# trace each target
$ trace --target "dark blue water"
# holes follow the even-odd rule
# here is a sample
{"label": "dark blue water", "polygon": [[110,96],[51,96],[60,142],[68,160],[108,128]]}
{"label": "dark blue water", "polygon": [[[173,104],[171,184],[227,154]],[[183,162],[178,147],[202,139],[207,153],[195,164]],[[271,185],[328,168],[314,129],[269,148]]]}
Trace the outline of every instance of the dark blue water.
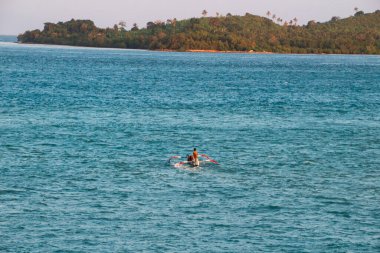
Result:
{"label": "dark blue water", "polygon": [[[157,52],[28,45],[0,43],[0,251],[9,252],[380,252],[380,56],[278,55],[163,53]],[[205,166],[192,171],[176,169],[166,164],[167,157],[190,153],[193,147],[219,161],[219,166]]]}

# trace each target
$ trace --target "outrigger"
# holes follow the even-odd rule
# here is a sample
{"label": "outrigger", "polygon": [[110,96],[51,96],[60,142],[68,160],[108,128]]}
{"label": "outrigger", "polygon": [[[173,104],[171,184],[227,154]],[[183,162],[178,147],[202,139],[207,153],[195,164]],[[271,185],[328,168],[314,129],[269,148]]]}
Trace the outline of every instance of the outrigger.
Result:
{"label": "outrigger", "polygon": [[173,156],[168,159],[168,163],[172,165],[176,168],[182,168],[186,166],[196,167],[211,163],[214,164],[219,164],[218,162],[207,155],[205,154],[200,154],[199,159],[198,157],[199,163],[200,164],[196,164],[194,160],[193,161],[192,156],[187,156],[187,160],[185,161],[178,161],[183,157],[179,156]]}

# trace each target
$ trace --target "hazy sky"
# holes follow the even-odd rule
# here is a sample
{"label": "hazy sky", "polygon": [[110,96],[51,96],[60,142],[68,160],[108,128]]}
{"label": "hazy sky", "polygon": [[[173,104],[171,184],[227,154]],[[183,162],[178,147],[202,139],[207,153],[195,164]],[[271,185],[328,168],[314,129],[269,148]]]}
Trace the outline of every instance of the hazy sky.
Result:
{"label": "hazy sky", "polygon": [[224,15],[228,13],[243,15],[247,12],[258,15],[264,16],[268,10],[280,17],[287,20],[297,17],[301,24],[310,20],[327,21],[333,16],[347,17],[354,14],[354,6],[365,12],[372,12],[380,8],[380,0],[104,0],[9,0],[0,0],[0,34],[15,35],[31,29],[43,29],[43,22],[51,22],[66,21],[72,18],[79,19],[92,19],[98,27],[109,27],[121,20],[125,20],[130,27],[135,21],[141,28],[149,21],[161,20],[165,21],[169,18],[181,19],[201,16],[202,10],[206,9],[213,17],[217,11]]}

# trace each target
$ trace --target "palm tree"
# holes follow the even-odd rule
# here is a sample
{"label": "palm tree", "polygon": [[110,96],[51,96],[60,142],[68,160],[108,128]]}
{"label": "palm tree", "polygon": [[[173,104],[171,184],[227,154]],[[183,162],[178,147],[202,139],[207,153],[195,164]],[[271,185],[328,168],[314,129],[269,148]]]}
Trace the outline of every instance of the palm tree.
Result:
{"label": "palm tree", "polygon": [[175,18],[173,18],[171,23],[174,29],[173,28],[175,34],[176,31],[176,27],[177,19]]}
{"label": "palm tree", "polygon": [[272,17],[273,20],[277,19],[276,18],[276,14],[273,14]]}
{"label": "palm tree", "polygon": [[294,25],[297,25],[298,19],[296,17],[292,20],[294,21]]}
{"label": "palm tree", "polygon": [[268,18],[271,16],[271,12],[269,11],[267,11],[266,16],[267,14]]}
{"label": "palm tree", "polygon": [[126,26],[126,22],[124,21],[120,21],[118,24],[120,27],[125,28]]}
{"label": "palm tree", "polygon": [[354,9],[355,13],[358,12],[359,8],[358,10],[358,7],[355,7]]}
{"label": "palm tree", "polygon": [[132,29],[130,30],[135,31],[139,30],[137,23],[134,23]]}
{"label": "palm tree", "polygon": [[202,12],[202,16],[205,17],[206,17],[208,13],[207,10],[203,10]]}

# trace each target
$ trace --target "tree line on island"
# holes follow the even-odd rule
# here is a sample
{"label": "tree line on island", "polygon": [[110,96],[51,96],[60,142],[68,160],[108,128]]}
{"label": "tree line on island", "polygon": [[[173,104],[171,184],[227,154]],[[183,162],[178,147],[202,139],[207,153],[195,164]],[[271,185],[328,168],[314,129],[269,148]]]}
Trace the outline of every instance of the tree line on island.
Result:
{"label": "tree line on island", "polygon": [[292,53],[380,54],[380,11],[378,10],[373,13],[365,13],[355,8],[355,15],[347,18],[332,17],[330,21],[322,23],[314,21],[310,21],[305,25],[300,26],[297,19],[286,21],[268,11],[266,18],[247,13],[243,16],[228,14],[224,16],[218,13],[213,17],[208,17],[206,9],[202,13],[202,17],[183,20],[169,19],[165,21],[148,22],[145,28],[140,29],[135,23],[130,30],[126,30],[126,22],[121,22],[112,28],[97,28],[92,20],[71,20],[66,22],[50,23],[45,23],[43,30],[26,31],[18,36],[18,41],[22,43],[33,43],[101,47],[183,51],[194,50],[241,51],[261,52]]}

